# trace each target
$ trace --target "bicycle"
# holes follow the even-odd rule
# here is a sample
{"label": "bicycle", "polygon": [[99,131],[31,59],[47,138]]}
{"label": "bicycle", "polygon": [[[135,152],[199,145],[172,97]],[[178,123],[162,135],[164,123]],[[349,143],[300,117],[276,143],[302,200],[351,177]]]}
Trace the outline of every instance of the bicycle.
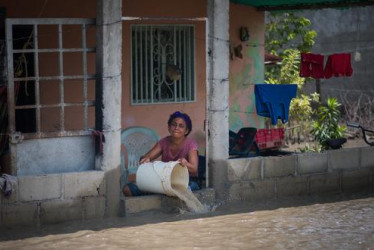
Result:
{"label": "bicycle", "polygon": [[368,144],[370,146],[374,146],[374,140],[373,142],[369,142],[367,138],[367,133],[371,133],[374,134],[374,131],[367,129],[363,127],[359,124],[355,123],[346,123],[347,126],[355,128],[361,129],[363,136],[363,138],[366,144]]}

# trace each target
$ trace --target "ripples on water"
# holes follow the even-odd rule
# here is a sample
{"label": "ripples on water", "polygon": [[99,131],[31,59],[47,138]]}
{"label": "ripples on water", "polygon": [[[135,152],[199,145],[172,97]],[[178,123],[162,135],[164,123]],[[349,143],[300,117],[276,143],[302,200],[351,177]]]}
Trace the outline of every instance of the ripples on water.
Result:
{"label": "ripples on water", "polygon": [[320,197],[298,198],[290,198],[283,200],[254,203],[245,202],[221,204],[214,212],[198,215],[187,212],[177,214],[149,212],[126,218],[116,218],[42,226],[41,228],[14,228],[0,231],[0,249],[150,249],[260,249],[365,249],[374,249],[374,195],[365,193],[360,195]]}

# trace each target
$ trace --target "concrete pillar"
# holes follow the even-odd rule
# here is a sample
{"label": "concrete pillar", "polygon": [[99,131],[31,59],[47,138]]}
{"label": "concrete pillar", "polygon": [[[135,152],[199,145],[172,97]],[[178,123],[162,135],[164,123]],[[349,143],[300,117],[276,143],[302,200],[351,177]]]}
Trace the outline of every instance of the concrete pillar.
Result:
{"label": "concrete pillar", "polygon": [[117,216],[119,211],[119,196],[120,188],[119,184],[120,174],[119,168],[120,164],[120,143],[121,121],[121,79],[122,33],[122,0],[97,0],[97,23],[96,68],[97,75],[96,90],[96,99],[97,105],[96,114],[96,130],[103,132],[105,140],[103,144],[103,153],[97,152],[96,163],[96,169],[104,170],[106,174],[107,191],[106,192],[107,199],[106,216]]}
{"label": "concrete pillar", "polygon": [[208,57],[207,64],[208,70],[207,74],[208,82],[208,98],[209,98],[207,110],[209,136],[208,137],[209,181],[209,186],[215,188],[218,198],[223,198],[227,192],[226,182],[227,176],[227,165],[229,140],[228,136],[229,132],[229,0],[208,0],[207,12],[208,20]]}

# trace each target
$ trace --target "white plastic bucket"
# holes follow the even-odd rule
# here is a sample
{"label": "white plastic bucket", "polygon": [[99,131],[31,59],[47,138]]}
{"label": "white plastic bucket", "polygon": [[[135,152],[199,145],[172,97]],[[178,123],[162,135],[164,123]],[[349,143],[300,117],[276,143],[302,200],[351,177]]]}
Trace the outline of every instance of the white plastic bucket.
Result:
{"label": "white plastic bucket", "polygon": [[173,192],[173,187],[188,188],[189,176],[188,169],[179,164],[177,161],[167,162],[156,161],[152,162],[141,164],[138,169],[136,175],[136,181],[138,188],[142,191],[165,194],[171,196],[176,196],[174,190]]}

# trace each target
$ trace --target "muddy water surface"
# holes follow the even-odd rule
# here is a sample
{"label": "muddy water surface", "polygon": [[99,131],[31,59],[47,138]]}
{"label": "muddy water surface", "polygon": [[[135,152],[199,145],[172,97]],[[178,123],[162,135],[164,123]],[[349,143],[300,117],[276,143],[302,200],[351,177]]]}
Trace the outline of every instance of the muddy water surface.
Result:
{"label": "muddy water surface", "polygon": [[374,196],[371,192],[362,194],[323,197],[293,198],[256,203],[245,202],[216,204],[215,211],[203,214],[195,214],[185,211],[173,214],[168,213],[152,212],[125,218],[117,218],[50,225],[39,227],[0,229],[0,249],[150,249],[318,249],[374,249]]}

